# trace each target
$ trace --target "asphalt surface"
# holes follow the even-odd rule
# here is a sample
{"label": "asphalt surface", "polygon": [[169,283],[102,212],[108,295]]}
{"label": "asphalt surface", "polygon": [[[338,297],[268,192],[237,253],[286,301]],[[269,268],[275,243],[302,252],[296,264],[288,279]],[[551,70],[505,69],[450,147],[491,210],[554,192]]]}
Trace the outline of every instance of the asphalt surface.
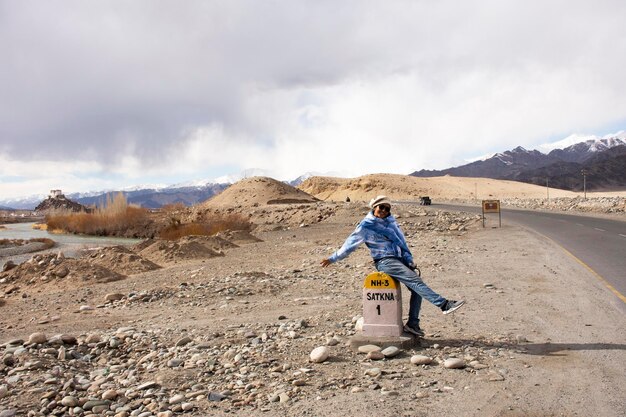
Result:
{"label": "asphalt surface", "polygon": [[[626,304],[626,221],[621,221],[587,216],[512,209],[501,209],[502,225],[512,222],[535,231],[549,238],[564,248],[580,262],[594,273],[606,288],[622,303],[622,311]],[[463,206],[436,204],[431,207],[448,210],[461,211],[481,214],[482,210],[480,206]],[[490,227],[498,225],[498,214],[487,214],[487,221],[486,225]]]}

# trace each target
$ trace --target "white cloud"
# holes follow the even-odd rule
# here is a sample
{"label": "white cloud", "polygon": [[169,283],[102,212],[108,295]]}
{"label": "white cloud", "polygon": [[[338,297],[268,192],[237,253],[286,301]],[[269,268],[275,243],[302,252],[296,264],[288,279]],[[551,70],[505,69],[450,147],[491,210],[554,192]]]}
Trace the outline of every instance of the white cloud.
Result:
{"label": "white cloud", "polygon": [[[65,178],[68,186],[92,188],[104,182],[124,186],[149,178],[183,180],[259,167],[287,180],[308,171],[340,171],[352,175],[381,171],[401,173],[460,165],[468,158],[521,145],[531,149],[551,138],[567,136],[573,132],[606,132],[607,127],[626,122],[626,79],[622,74],[626,61],[626,3],[619,1],[564,1],[534,2],[466,1],[314,2],[300,1],[261,3],[253,1],[213,2],[35,2],[3,2],[0,17],[0,130],[0,151],[11,166],[33,173],[32,189],[47,182],[36,174],[53,162],[68,175],[48,176],[56,181]],[[0,193],[13,193],[25,188],[5,174]]]}

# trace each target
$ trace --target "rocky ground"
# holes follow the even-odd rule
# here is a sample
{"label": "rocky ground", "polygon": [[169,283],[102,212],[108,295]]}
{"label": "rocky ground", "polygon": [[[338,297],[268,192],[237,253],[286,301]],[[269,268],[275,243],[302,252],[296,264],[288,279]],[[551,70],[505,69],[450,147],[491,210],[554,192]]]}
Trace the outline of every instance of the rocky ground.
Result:
{"label": "rocky ground", "polygon": [[[359,249],[346,260],[322,270],[318,263],[337,249],[366,211],[362,204],[315,203],[309,206],[258,207],[255,216],[264,224],[250,236],[224,235],[219,238],[186,239],[180,242],[147,241],[135,247],[91,251],[72,263],[61,254],[39,255],[0,276],[0,357],[0,416],[27,415],[63,415],[160,416],[185,415],[346,416],[372,414],[388,416],[464,415],[473,416],[626,415],[622,364],[626,359],[626,328],[623,315],[597,279],[550,242],[515,226],[482,230],[478,216],[443,212],[431,207],[403,206],[396,214],[426,281],[446,297],[467,299],[467,306],[446,317],[435,307],[424,304],[422,321],[427,335],[412,349],[387,349],[380,353],[356,352],[347,346],[361,315],[362,280],[374,269],[366,249]],[[98,279],[95,268],[105,268],[114,279]]]}
{"label": "rocky ground", "polygon": [[[586,213],[591,214],[603,214],[615,216],[623,218],[626,213],[626,198],[622,197],[590,197],[585,199],[584,197],[576,197],[572,198],[566,197],[546,199],[548,198],[507,198],[501,199],[501,204],[506,207],[511,207],[534,210],[544,210],[566,212],[570,212],[576,214]],[[474,205],[478,205],[481,203],[474,200],[462,199],[449,199],[450,202]]]}

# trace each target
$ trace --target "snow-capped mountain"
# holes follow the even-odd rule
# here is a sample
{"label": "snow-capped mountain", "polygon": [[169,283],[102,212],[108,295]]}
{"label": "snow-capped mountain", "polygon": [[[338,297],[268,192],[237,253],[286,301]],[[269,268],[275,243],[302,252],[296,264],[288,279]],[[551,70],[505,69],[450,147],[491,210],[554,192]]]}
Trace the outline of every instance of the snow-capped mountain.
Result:
{"label": "snow-capped mountain", "polygon": [[14,209],[18,209],[31,210],[36,206],[43,200],[49,196],[46,194],[37,194],[24,197],[16,198],[12,198],[0,200],[0,205]]}
{"label": "snow-capped mountain", "polygon": [[[124,194],[129,203],[135,204],[148,208],[158,208],[168,204],[181,203],[188,206],[204,201],[223,190],[233,183],[252,176],[270,176],[269,171],[260,169],[248,169],[235,174],[219,177],[215,179],[206,179],[190,181],[171,185],[140,185],[114,190],[113,189],[75,193],[67,193],[66,197],[71,200],[87,206],[100,206],[106,203],[108,196],[120,192]],[[16,209],[24,209],[31,210],[47,197],[47,195],[34,195],[25,198],[17,199],[0,200],[0,205]],[[294,180],[285,182],[295,186],[316,173],[307,173]]]}
{"label": "snow-capped mountain", "polygon": [[567,147],[563,149],[556,149],[547,154],[568,162],[582,162],[595,154],[602,152],[620,145],[626,145],[626,140],[615,137],[609,137],[611,138],[594,139],[590,139]]}
{"label": "snow-capped mountain", "polygon": [[573,134],[563,139],[556,142],[548,143],[539,145],[537,149],[542,152],[547,154],[551,151],[558,149],[562,150],[573,145],[590,142],[604,142],[610,147],[618,146],[620,144],[616,141],[626,141],[626,130],[622,130],[612,134],[608,134],[602,137],[595,135],[589,135]]}
{"label": "snow-capped mountain", "polygon": [[[482,177],[498,179],[506,179],[545,184],[546,178],[550,178],[550,184],[569,189],[579,189],[580,169],[587,169],[591,172],[599,172],[589,190],[595,186],[618,187],[626,186],[626,153],[621,150],[626,148],[626,131],[602,137],[573,135],[561,141],[555,143],[569,145],[561,149],[553,149],[547,154],[534,150],[529,151],[520,146],[512,150],[494,154],[493,156],[464,165],[443,170],[422,170],[414,172],[410,175],[421,177],[427,177],[448,175],[466,177]],[[545,150],[551,149],[551,145],[547,144],[540,147]],[[570,145],[571,140],[583,140]]]}

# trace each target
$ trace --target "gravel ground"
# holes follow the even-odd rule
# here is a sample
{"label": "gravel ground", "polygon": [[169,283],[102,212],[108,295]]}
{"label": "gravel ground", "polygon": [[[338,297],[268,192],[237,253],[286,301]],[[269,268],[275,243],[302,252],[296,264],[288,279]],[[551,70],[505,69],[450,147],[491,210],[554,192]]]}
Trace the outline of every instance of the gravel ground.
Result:
{"label": "gravel ground", "polygon": [[[381,416],[459,415],[464,416],[626,416],[625,373],[621,366],[626,360],[625,316],[616,307],[614,297],[586,270],[552,242],[514,226],[483,230],[477,217],[442,212],[413,205],[396,212],[426,282],[446,297],[467,299],[467,305],[448,317],[424,302],[421,320],[427,336],[416,347],[382,355],[355,352],[347,346],[361,314],[362,280],[374,269],[366,249],[359,249],[346,260],[322,270],[318,263],[338,248],[363,214],[363,207],[340,205],[339,215],[324,217],[319,224],[257,233],[261,241],[223,249],[223,256],[181,260],[113,282],[97,282],[48,274],[43,282],[38,275],[0,282],[4,304],[0,304],[0,416],[29,415],[171,416],[175,415],[354,416],[374,413]],[[319,363],[310,362],[311,351],[324,346],[329,358]],[[454,358],[460,368],[446,368]],[[47,263],[62,262],[58,256]]]}

